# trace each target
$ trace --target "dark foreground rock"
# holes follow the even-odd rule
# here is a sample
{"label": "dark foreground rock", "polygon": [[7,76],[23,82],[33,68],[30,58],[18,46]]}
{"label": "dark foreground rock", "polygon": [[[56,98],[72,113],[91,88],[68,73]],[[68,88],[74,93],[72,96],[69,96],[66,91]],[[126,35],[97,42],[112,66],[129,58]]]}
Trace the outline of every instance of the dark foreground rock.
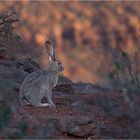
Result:
{"label": "dark foreground rock", "polygon": [[[139,129],[140,131],[140,114],[139,110],[140,102],[140,98],[138,94],[136,96],[134,93],[131,99],[136,107],[130,107],[128,103],[125,101],[122,93],[114,91],[110,91],[102,87],[88,83],[74,83],[69,79],[64,77],[60,77],[58,85],[53,89],[54,95],[53,99],[56,105],[56,109],[47,107],[42,108],[30,106],[21,106],[18,101],[19,91],[20,84],[27,75],[35,70],[40,69],[38,65],[29,59],[18,59],[13,60],[7,59],[1,59],[0,62],[0,121],[0,138],[30,138],[34,139],[37,138],[52,139],[73,138],[77,139],[110,138],[140,138]],[[41,102],[46,102],[45,98]]]}

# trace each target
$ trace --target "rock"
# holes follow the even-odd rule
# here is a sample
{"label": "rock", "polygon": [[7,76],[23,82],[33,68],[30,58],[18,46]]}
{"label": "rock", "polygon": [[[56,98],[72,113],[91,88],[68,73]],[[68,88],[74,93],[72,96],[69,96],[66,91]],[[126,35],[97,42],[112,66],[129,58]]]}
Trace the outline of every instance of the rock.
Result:
{"label": "rock", "polygon": [[81,101],[77,101],[75,102],[74,102],[70,105],[75,106],[82,106],[82,102]]}
{"label": "rock", "polygon": [[106,136],[107,137],[112,136],[111,131],[110,132],[109,128],[105,127],[100,127],[99,130],[100,128],[100,132],[102,136]]}
{"label": "rock", "polygon": [[22,69],[17,66],[16,66],[14,62],[10,60],[1,60],[0,63],[0,78],[8,79],[12,80],[16,82],[22,82],[24,78],[29,74]]}
{"label": "rock", "polygon": [[3,102],[5,99],[3,94],[0,94],[0,102]]}
{"label": "rock", "polygon": [[16,59],[15,62],[16,66],[21,68],[25,71],[29,73],[31,73],[41,68],[40,67],[40,66],[29,58],[22,59],[20,58],[21,59]]}
{"label": "rock", "polygon": [[94,132],[96,129],[96,125],[92,117],[86,116],[76,116],[74,117],[70,117],[64,118],[64,119],[60,121],[60,127],[61,125],[60,130],[62,132],[64,132],[70,135],[72,135],[78,137],[86,137],[90,135],[94,134]]}
{"label": "rock", "polygon": [[46,122],[48,123],[46,124],[40,122],[37,127],[36,132],[37,130],[37,134],[33,137],[31,138],[45,139],[49,139],[56,138],[56,136],[58,133],[59,129],[58,124],[58,120],[56,119],[50,119]]}
{"label": "rock", "polygon": [[18,84],[12,80],[8,79],[0,79],[0,91],[1,89],[0,94],[0,102],[3,102],[9,105],[10,105],[11,110],[13,111],[17,111],[18,107],[19,107],[18,104],[18,96],[17,89],[19,89],[19,84]]}
{"label": "rock", "polygon": [[58,86],[61,85],[72,85],[73,83],[71,80],[66,77],[62,76],[59,76],[58,85]]}
{"label": "rock", "polygon": [[50,138],[55,138],[55,137],[58,133],[59,129],[58,124],[59,124],[59,120],[57,119],[49,119],[46,126],[44,127],[45,137],[45,138],[52,139]]}
{"label": "rock", "polygon": [[73,84],[72,87],[74,91],[74,93],[81,94],[93,94],[98,93],[104,90],[103,88],[95,84],[88,83],[84,83],[78,82],[80,83]]}
{"label": "rock", "polygon": [[5,47],[1,44],[0,45],[0,59],[6,58],[7,54],[7,51]]}
{"label": "rock", "polygon": [[69,85],[65,84],[67,85],[63,84],[65,85],[58,85],[55,87],[53,89],[54,93],[55,91],[60,92],[65,92],[69,94],[70,92],[70,94],[74,93],[72,86],[73,85]]}
{"label": "rock", "polygon": [[8,95],[7,96],[9,95],[7,94],[14,93],[16,88],[17,88],[18,84],[12,80],[10,79],[0,79],[0,84],[1,94],[6,95],[4,96]]}
{"label": "rock", "polygon": [[16,128],[4,128],[3,132],[4,138],[9,138],[7,139],[11,138],[9,139],[15,139],[20,138],[21,134],[20,130]]}

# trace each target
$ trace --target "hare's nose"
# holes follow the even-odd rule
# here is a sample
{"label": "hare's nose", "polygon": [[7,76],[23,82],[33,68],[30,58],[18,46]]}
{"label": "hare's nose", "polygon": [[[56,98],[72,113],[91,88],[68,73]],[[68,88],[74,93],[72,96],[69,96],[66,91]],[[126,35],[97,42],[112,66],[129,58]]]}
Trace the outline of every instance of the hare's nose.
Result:
{"label": "hare's nose", "polygon": [[64,68],[62,65],[62,70],[63,72]]}

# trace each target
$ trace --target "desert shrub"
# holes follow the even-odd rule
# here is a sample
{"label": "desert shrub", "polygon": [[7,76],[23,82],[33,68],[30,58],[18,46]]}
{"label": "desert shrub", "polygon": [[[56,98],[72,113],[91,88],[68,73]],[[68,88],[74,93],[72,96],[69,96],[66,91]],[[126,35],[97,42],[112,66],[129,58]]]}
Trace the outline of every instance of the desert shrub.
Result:
{"label": "desert shrub", "polygon": [[17,35],[17,33],[15,31],[14,23],[20,21],[17,18],[17,14],[13,9],[12,11],[8,11],[6,12],[0,13],[0,44],[4,46],[4,48],[5,46],[9,56],[14,57],[15,57],[15,56],[17,52],[17,50],[19,46],[20,39],[21,39],[19,35]]}
{"label": "desert shrub", "polygon": [[110,83],[109,83],[112,88],[121,92],[124,99],[124,102],[129,106],[130,110],[130,112],[124,112],[118,111],[121,112],[123,114],[125,114],[131,121],[130,127],[128,131],[129,131],[129,138],[139,138],[139,131],[139,127],[138,123],[140,114],[139,108],[133,97],[135,96],[139,96],[140,88],[140,79],[139,64],[139,60],[138,56],[139,50],[137,50],[133,56],[128,55],[127,53],[120,49],[117,49],[116,56],[112,62],[112,67],[108,75],[108,76]]}
{"label": "desert shrub", "polygon": [[112,63],[112,67],[108,75],[109,81],[110,79],[110,83],[112,87],[112,88],[120,90],[126,89],[130,91],[139,91],[140,89],[140,73],[138,71],[139,67],[138,62],[138,52],[136,52],[134,56],[129,56],[127,53],[120,49],[118,49],[118,56],[114,59]]}

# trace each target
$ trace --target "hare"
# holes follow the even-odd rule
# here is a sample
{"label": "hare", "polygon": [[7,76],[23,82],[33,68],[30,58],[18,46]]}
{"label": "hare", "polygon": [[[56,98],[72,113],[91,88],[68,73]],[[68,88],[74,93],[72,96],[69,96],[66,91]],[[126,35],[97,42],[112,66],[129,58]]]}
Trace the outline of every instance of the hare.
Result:
{"label": "hare", "polygon": [[[64,69],[64,68],[61,62],[55,58],[55,52],[54,47],[51,41],[46,41],[45,45],[45,49],[49,57],[49,61],[48,66],[46,70],[38,70],[28,75],[24,80],[20,87],[20,104],[23,105],[30,105],[38,107],[44,107],[46,106],[55,107],[55,105],[52,100],[52,88],[56,86],[58,81],[58,76],[59,72],[63,71]],[[46,96],[48,100],[48,103],[41,103],[41,101],[44,96]]]}

